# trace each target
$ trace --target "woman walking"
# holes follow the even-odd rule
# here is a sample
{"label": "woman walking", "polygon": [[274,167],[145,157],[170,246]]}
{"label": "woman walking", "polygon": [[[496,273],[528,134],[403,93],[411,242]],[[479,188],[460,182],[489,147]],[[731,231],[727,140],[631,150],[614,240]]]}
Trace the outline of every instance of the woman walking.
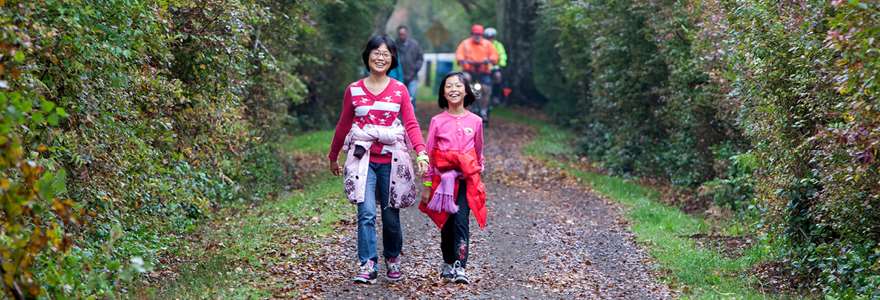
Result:
{"label": "woman walking", "polygon": [[397,49],[392,39],[384,35],[371,37],[362,53],[362,59],[369,72],[369,76],[348,85],[345,91],[341,112],[329,152],[330,170],[337,177],[342,172],[337,162],[340,150],[347,151],[343,179],[345,192],[349,200],[357,205],[358,240],[357,253],[360,267],[353,279],[356,283],[374,284],[378,276],[378,261],[376,228],[377,200],[381,209],[383,237],[383,255],[386,265],[386,278],[392,282],[402,278],[400,257],[403,239],[398,210],[410,206],[416,202],[417,190],[409,151],[410,147],[419,153],[417,158],[420,174],[428,167],[428,159],[418,123],[415,117],[406,86],[388,76],[388,72],[397,66]]}

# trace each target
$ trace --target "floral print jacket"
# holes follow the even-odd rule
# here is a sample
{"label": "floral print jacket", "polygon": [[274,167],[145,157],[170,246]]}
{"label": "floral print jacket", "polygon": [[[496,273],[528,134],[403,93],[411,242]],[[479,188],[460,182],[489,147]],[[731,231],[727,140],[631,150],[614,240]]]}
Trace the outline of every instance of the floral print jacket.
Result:
{"label": "floral print jacket", "polygon": [[409,153],[403,127],[398,119],[390,126],[379,126],[367,125],[362,128],[354,125],[346,137],[343,148],[347,155],[344,171],[344,190],[350,202],[354,204],[363,202],[365,198],[367,174],[369,170],[370,156],[370,151],[366,151],[360,158],[355,155],[355,146],[361,146],[365,149],[371,149],[372,145],[377,142],[383,145],[382,154],[388,153],[392,155],[390,183],[390,206],[396,208],[405,208],[417,203],[417,190],[411,157]]}

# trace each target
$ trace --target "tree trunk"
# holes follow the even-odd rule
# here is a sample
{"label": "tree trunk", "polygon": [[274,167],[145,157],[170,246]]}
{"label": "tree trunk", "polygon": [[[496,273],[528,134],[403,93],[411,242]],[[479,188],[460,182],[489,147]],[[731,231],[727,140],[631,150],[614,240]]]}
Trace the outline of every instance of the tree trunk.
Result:
{"label": "tree trunk", "polygon": [[[382,34],[386,34],[386,26],[394,10],[397,5],[398,1],[396,0],[391,1],[389,0],[387,5],[381,7],[377,13],[375,14],[373,28],[374,28],[373,33],[375,35]],[[396,35],[391,37],[396,38]]]}
{"label": "tree trunk", "polygon": [[500,38],[507,48],[508,56],[508,65],[504,72],[504,77],[507,85],[513,89],[510,99],[515,103],[533,106],[540,106],[547,102],[546,97],[539,92],[534,83],[532,61],[534,37],[538,22],[540,5],[539,0],[499,0],[499,4],[503,6],[502,23],[506,33]]}

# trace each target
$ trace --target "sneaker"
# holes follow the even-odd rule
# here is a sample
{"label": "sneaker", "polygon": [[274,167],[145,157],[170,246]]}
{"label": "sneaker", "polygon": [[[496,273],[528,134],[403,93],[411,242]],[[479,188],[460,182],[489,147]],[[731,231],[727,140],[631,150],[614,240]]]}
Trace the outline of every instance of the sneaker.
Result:
{"label": "sneaker", "polygon": [[469,279],[464,269],[461,265],[460,261],[457,261],[452,265],[454,277],[453,280],[454,283],[465,284],[469,284]]}
{"label": "sneaker", "polygon": [[386,265],[387,269],[386,278],[390,281],[397,281],[402,278],[402,274],[400,270],[400,260],[399,256],[394,258],[390,258],[386,259]]}
{"label": "sneaker", "polygon": [[441,279],[447,280],[450,281],[454,279],[453,267],[450,264],[442,263],[441,268],[441,273],[440,275]]}
{"label": "sneaker", "polygon": [[367,262],[360,266],[358,273],[353,279],[354,283],[371,284],[375,283],[378,276],[377,271],[375,268],[375,262],[369,259]]}

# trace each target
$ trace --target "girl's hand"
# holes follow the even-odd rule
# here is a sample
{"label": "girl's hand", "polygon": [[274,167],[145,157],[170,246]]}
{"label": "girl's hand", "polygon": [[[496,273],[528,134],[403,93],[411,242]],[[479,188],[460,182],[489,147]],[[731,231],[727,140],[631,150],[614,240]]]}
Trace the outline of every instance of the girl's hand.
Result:
{"label": "girl's hand", "polygon": [[427,205],[430,199],[431,193],[431,188],[426,186],[421,196],[421,202],[426,204]]}
{"label": "girl's hand", "polygon": [[341,174],[340,166],[339,165],[337,161],[331,161],[330,164],[330,172],[331,172],[333,176],[340,176]]}

